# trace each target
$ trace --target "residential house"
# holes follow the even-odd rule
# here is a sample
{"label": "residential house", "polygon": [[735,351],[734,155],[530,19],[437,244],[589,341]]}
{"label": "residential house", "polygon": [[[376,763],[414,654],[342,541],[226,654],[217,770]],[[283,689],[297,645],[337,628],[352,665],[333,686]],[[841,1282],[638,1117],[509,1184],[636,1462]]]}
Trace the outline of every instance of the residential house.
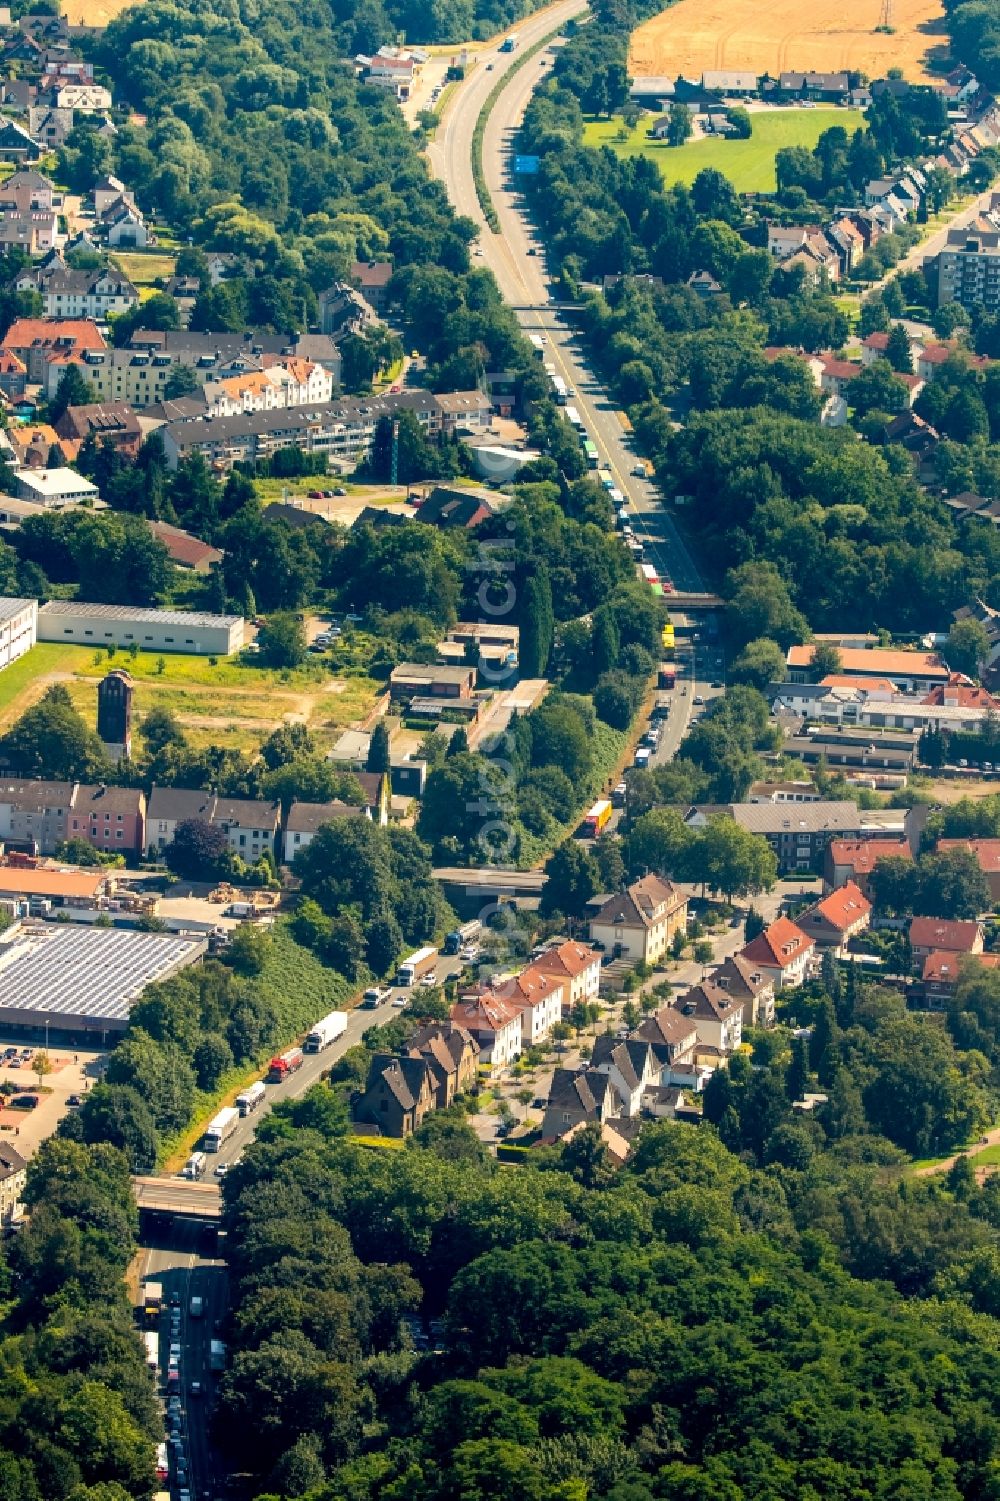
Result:
{"label": "residential house", "polygon": [[921,967],[928,956],[936,952],[949,952],[953,954],[981,954],[984,948],[984,932],[981,924],[973,920],[946,920],[932,917],[914,916],[911,920],[909,930],[909,940],[915,964]]}
{"label": "residential house", "polygon": [[938,854],[945,853],[951,850],[966,850],[974,856],[989,888],[991,900],[995,903],[1000,901],[1000,838],[966,839],[943,838],[938,841],[936,848]]}
{"label": "residential house", "polygon": [[467,490],[438,485],[423,499],[417,512],[416,520],[445,529],[459,529],[470,531],[493,518],[499,508],[495,504],[496,497],[494,492],[476,489]]}
{"label": "residential house", "polygon": [[340,338],[349,333],[359,335],[379,322],[376,311],[358,289],[346,283],[339,282],[320,293],[318,299],[320,329],[322,333]]}
{"label": "residential house", "polygon": [[43,382],[48,358],[55,353],[65,354],[71,352],[75,355],[87,350],[106,350],[105,341],[94,321],[86,319],[73,319],[17,318],[2,339],[3,350],[16,356],[25,366],[29,383]]}
{"label": "residential house", "polygon": [[356,771],[354,775],[361,788],[364,800],[363,805],[372,821],[383,827],[388,824],[388,815],[391,798],[391,781],[389,775],[379,772]]}
{"label": "residential house", "polygon": [[370,809],[338,800],[318,803],[296,801],[292,803],[284,822],[282,841],[282,859],[285,864],[291,865],[298,854],[309,845],[321,827],[345,818],[370,817]]}
{"label": "residential house", "polygon": [[19,213],[50,212],[62,206],[62,195],[57,192],[53,184],[44,174],[32,169],[20,169],[12,174],[0,187],[0,207],[15,210]]}
{"label": "residential house", "polygon": [[67,838],[67,816],[75,791],[75,784],[70,782],[55,782],[18,778],[5,771],[0,776],[0,845],[37,854],[52,854],[59,843]]}
{"label": "residential house", "polygon": [[972,683],[961,674],[954,673],[947,684],[938,686],[930,691],[921,702],[927,705],[937,705],[979,711],[985,714],[1000,714],[1000,701],[979,684]]}
{"label": "residential house", "polygon": [[600,989],[601,951],[572,939],[554,944],[532,960],[531,968],[563,982],[563,1007],[566,1014],[578,1003],[596,1000]]}
{"label": "residential house", "polygon": [[783,260],[808,246],[810,242],[822,233],[820,225],[788,226],[769,223],[767,246],[769,252],[779,260]]}
{"label": "residential house", "polygon": [[[859,834],[861,826],[859,810],[855,803],[845,800],[819,800],[800,804],[778,803],[753,803],[731,804],[719,810],[731,816],[745,831],[765,837],[776,855],[781,874],[820,869],[826,846],[832,837]],[[697,827],[697,822],[689,817],[685,820]]]}
{"label": "residential house", "polygon": [[46,318],[106,320],[109,314],[127,312],[138,304],[138,292],[127,276],[112,269],[82,270],[37,270],[27,269],[17,279],[15,284],[18,291],[37,291],[42,298]]}
{"label": "residential house", "polygon": [[150,237],[141,211],[132,203],[123,201],[104,216],[100,222],[104,231],[107,244],[113,248],[144,248],[148,245]]}
{"label": "residential house", "polygon": [[8,397],[15,400],[24,395],[27,382],[27,368],[23,361],[10,350],[0,349],[0,390]]}
{"label": "residential house", "polygon": [[721,990],[725,992],[742,1006],[742,1028],[773,1026],[775,1017],[775,985],[773,976],[738,953],[727,957],[712,973],[710,979]]}
{"label": "residential house", "polygon": [[267,803],[242,799],[223,798],[211,792],[153,785],[150,795],[147,816],[147,840],[150,853],[159,854],[173,841],[178,824],[194,819],[224,828],[230,849],[249,863],[254,863],[266,851],[274,852],[280,821],[280,802]]}
{"label": "residential house", "polygon": [[759,92],[760,79],[755,73],[745,70],[706,70],[702,75],[701,86],[704,93],[732,96],[753,96]]}
{"label": "residential house", "polygon": [[82,839],[101,852],[139,858],[145,851],[145,832],[146,798],[142,789],[102,785],[93,786],[78,785],[67,815],[66,834],[67,839]]}
{"label": "residential house", "polygon": [[30,106],[28,113],[28,129],[33,138],[41,144],[46,151],[54,151],[62,146],[74,128],[75,115],[72,109],[43,106]]}
{"label": "residential house", "polygon": [[645,1018],[635,1030],[634,1036],[651,1044],[654,1048],[662,1066],[693,1063],[698,1039],[697,1027],[693,1019],[685,1015],[673,1005],[662,1007]]}
{"label": "residential house", "polygon": [[929,953],[923,962],[921,976],[925,1004],[930,1006],[952,999],[959,980],[969,973],[975,974],[976,970],[997,969],[1000,965],[1000,954],[957,954],[951,951],[943,950]]}
{"label": "residential house", "polygon": [[27,1162],[15,1149],[6,1142],[0,1142],[0,1225],[8,1228],[20,1218],[22,1201],[26,1185]]}
{"label": "residential house", "polygon": [[39,101],[60,109],[68,109],[83,114],[106,115],[111,111],[113,102],[111,92],[103,86],[88,82],[68,82],[52,88],[39,96]]}
{"label": "residential house", "polygon": [[913,855],[909,841],[903,840],[856,839],[836,839],[827,844],[824,868],[824,881],[834,891],[851,883],[868,899],[870,877],[880,860],[893,859],[912,861]]}
{"label": "residential house", "polygon": [[481,1062],[497,1070],[503,1070],[520,1056],[522,1049],[522,1024],[519,1010],[489,991],[481,990],[459,999],[451,1009],[451,1020],[470,1033],[479,1046]]}
{"label": "residential house", "polygon": [[840,263],[840,272],[843,277],[849,276],[865,252],[865,243],[862,233],[850,218],[844,215],[832,222],[827,230],[827,235],[837,253]]}
{"label": "residential house", "polygon": [[3,119],[0,123],[0,160],[10,162],[36,161],[41,157],[43,148],[32,137],[26,129],[13,120]]}
{"label": "residential house", "polygon": [[384,316],[388,305],[388,291],[393,273],[392,263],[387,262],[357,262],[352,265],[349,274],[351,282],[358,288],[367,302],[379,317]]}
{"label": "residential house", "polygon": [[55,430],[60,438],[76,445],[82,445],[90,436],[100,445],[113,447],[122,457],[135,458],[142,440],[142,430],[134,411],[124,402],[96,403],[68,407],[55,423]]}
{"label": "residential house", "polygon": [[698,1039],[695,1051],[695,1061],[712,1066],[721,1066],[740,1045],[742,1039],[743,1003],[709,978],[696,985],[676,999],[676,1008],[695,1025]]}
{"label": "residential house", "polygon": [[407,1041],[406,1052],[411,1057],[420,1056],[428,1066],[435,1088],[435,1104],[438,1109],[447,1109],[458,1096],[472,1090],[478,1078],[479,1047],[474,1037],[465,1029],[452,1023],[427,1023],[413,1033]]}
{"label": "residential house", "polygon": [[746,945],[740,952],[742,958],[759,968],[773,979],[776,991],[801,985],[805,979],[815,954],[815,942],[786,916],[780,916],[760,934]]}
{"label": "residential house", "polygon": [[554,1027],[561,1021],[565,1006],[566,987],[563,981],[529,965],[518,975],[509,980],[494,983],[493,993],[519,1013],[521,1021],[521,1050],[535,1046],[549,1038]]}
{"label": "residential house", "polygon": [[592,941],[615,955],[654,964],[667,953],[675,931],[686,932],[687,897],[669,881],[655,874],[648,874],[608,899],[590,920],[589,934]]}
{"label": "residential house", "polygon": [[365,1091],[355,1107],[356,1120],[377,1125],[380,1135],[401,1139],[412,1135],[436,1106],[436,1081],[427,1061],[421,1056],[395,1056],[377,1052],[371,1059]]}
{"label": "residential house", "polygon": [[822,949],[828,950],[841,957],[846,955],[851,941],[870,925],[872,908],[870,902],[851,880],[832,891],[796,918],[796,924]]}
{"label": "residential house", "polygon": [[624,1111],[624,1103],[609,1074],[596,1069],[573,1070],[557,1067],[554,1072],[541,1130],[543,1140],[554,1140],[563,1137],[572,1127],[593,1122],[604,1123],[621,1117]]}
{"label": "residential house", "polygon": [[661,1067],[652,1044],[638,1037],[619,1040],[607,1032],[596,1037],[587,1072],[595,1071],[607,1075],[622,1101],[621,1113],[627,1117],[636,1117],[640,1112],[644,1092],[660,1083]]}

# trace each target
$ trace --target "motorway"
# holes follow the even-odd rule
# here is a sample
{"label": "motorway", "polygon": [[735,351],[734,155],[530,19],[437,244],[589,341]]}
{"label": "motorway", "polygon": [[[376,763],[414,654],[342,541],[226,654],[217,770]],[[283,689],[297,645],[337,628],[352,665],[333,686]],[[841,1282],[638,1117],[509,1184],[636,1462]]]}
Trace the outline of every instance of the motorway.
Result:
{"label": "motorway", "polygon": [[[180,1380],[174,1389],[180,1399],[179,1442],[170,1442],[170,1486],[175,1496],[183,1492],[184,1465],[192,1501],[210,1501],[224,1473],[209,1441],[209,1416],[215,1377],[210,1368],[210,1342],[226,1312],[226,1274],[224,1262],[199,1253],[199,1228],[191,1225],[177,1225],[169,1245],[145,1248],[140,1261],[140,1279],[150,1277],[163,1283],[165,1309],[158,1323],[161,1362],[156,1387],[166,1409],[168,1389],[166,1379],[170,1338],[170,1299],[176,1298],[180,1319]],[[191,1298],[196,1296],[204,1300],[202,1317],[191,1317]]]}
{"label": "motorway", "polygon": [[[513,74],[492,108],[485,128],[483,152],[486,181],[501,227],[498,235],[487,226],[478,202],[472,170],[472,144],[476,123],[490,92],[529,47],[587,9],[579,0],[566,0],[519,24],[519,49],[511,54],[483,53],[450,98],[428,156],[432,171],[443,181],[455,210],[473,219],[479,227],[480,258],[491,271],[525,333],[535,333],[545,341],[544,359],[566,382],[573,394],[571,398],[598,450],[600,467],[608,469],[629,505],[633,530],[643,543],[645,558],[681,592],[697,594],[706,592],[698,570],[653,484],[631,472],[639,462],[611,402],[588,364],[580,337],[565,323],[550,290],[542,248],[525,213],[510,174],[515,135],[536,84],[551,64],[554,51],[546,48]],[[688,690],[677,694],[655,760],[670,759],[686,730],[694,696],[709,697],[722,672],[712,656],[696,649],[686,679]]]}

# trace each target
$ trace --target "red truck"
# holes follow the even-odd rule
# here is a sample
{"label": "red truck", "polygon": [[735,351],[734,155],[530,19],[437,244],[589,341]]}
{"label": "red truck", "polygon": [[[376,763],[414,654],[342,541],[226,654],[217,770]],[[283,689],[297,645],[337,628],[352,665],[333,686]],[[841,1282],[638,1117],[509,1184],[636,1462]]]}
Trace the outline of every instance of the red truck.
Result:
{"label": "red truck", "polygon": [[270,1062],[267,1076],[268,1082],[280,1082],[300,1068],[304,1061],[304,1056],[301,1048],[295,1047],[273,1058]]}

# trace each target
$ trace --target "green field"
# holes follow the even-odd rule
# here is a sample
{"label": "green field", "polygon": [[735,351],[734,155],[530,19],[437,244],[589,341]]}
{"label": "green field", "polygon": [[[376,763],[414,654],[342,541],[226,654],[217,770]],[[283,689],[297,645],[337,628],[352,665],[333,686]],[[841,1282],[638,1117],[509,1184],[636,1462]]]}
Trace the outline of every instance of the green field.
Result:
{"label": "green field", "polygon": [[797,108],[753,111],[753,136],[748,140],[702,138],[674,148],[649,139],[647,132],[659,116],[645,114],[626,142],[615,139],[622,127],[621,119],[587,121],[584,127],[584,143],[593,147],[608,146],[620,156],[645,155],[656,162],[666,182],[690,184],[701,170],[712,167],[723,173],[739,192],[773,192],[776,187],[774,161],[777,150],[795,145],[813,149],[823,131],[838,125],[851,132],[865,124],[862,112],[838,108],[808,109]]}
{"label": "green field", "polygon": [[293,671],[277,671],[242,663],[235,658],[212,660],[204,656],[140,653],[134,661],[126,651],[112,657],[84,646],[42,642],[0,674],[0,732],[12,723],[55,681],[65,685],[76,708],[92,726],[96,724],[96,683],[113,667],[124,667],[136,681],[135,706],[138,723],[153,706],[175,713],[194,747],[210,744],[245,751],[255,748],[266,735],[283,722],[307,723],[324,747],[371,709],[379,687],[367,677],[336,678],[316,662]]}

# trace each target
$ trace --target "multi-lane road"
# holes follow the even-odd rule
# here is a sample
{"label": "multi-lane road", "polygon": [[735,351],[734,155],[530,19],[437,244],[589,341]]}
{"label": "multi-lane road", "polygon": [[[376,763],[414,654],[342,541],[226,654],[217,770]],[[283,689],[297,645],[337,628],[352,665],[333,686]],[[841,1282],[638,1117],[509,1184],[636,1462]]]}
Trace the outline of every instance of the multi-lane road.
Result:
{"label": "multi-lane road", "polygon": [[[649,480],[632,472],[639,461],[611,401],[588,363],[581,340],[560,310],[548,279],[543,250],[529,221],[512,172],[515,136],[533,91],[553,61],[554,48],[545,49],[516,70],[524,51],[587,10],[578,0],[566,0],[521,23],[519,49],[513,53],[484,52],[448,102],[440,128],[427,153],[433,172],[443,181],[455,210],[475,220],[480,230],[477,249],[525,331],[544,340],[544,358],[573,392],[572,400],[598,450],[600,467],[608,469],[628,502],[634,532],[643,543],[645,556],[681,593],[703,593],[706,589],[687,548]],[[703,653],[695,653],[692,672],[705,674],[702,680],[688,674],[689,690],[678,695],[656,759],[672,754],[683,735],[695,696],[708,697],[719,674],[714,660],[702,664]],[[488,227],[476,196],[472,159],[474,128],[490,94],[507,73],[511,75],[490,110],[484,131],[483,156],[485,179],[501,226],[498,234]]]}

